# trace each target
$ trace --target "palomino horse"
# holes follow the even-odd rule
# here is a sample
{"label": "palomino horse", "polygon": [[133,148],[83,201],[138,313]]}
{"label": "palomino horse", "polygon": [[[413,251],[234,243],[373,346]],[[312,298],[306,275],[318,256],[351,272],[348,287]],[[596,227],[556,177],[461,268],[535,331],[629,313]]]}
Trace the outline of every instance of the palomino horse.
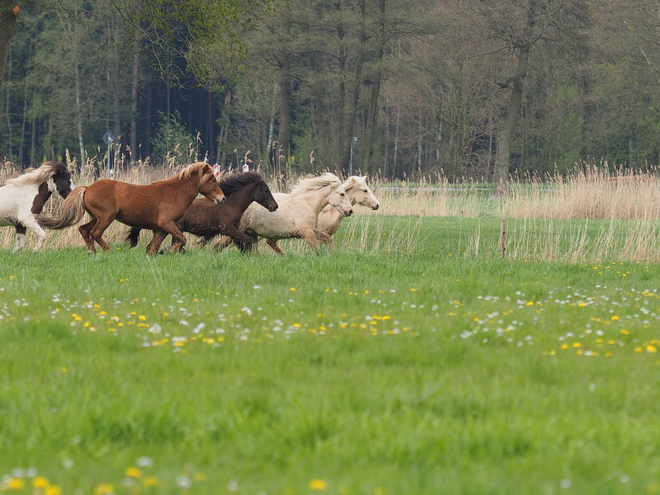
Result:
{"label": "palomino horse", "polygon": [[186,242],[186,238],[176,224],[199,193],[220,204],[225,198],[217,182],[210,165],[199,161],[187,167],[175,176],[145,185],[135,185],[108,179],[100,180],[88,186],[76,188],[63,203],[60,218],[40,218],[41,225],[50,229],[61,229],[80,222],[86,210],[93,219],[78,228],[86,244],[88,253],[96,252],[94,240],[107,252],[112,250],[102,237],[103,233],[114,220],[133,226],[152,230],[154,235],[146,250],[149,255],[156,253],[165,237],[169,234],[176,240],[171,252],[182,249]]}
{"label": "palomino horse", "polygon": [[[195,199],[178,224],[181,231],[190,233],[201,237],[206,244],[214,237],[221,234],[231,237],[236,245],[244,252],[251,250],[252,246],[252,239],[239,230],[239,224],[243,213],[252,202],[256,202],[271,212],[279,208],[268,186],[257,172],[251,171],[244,173],[238,173],[227,176],[218,183],[226,197],[226,201],[218,205],[203,198]],[[140,231],[140,227],[132,227],[125,238],[130,246],[134,247],[137,243]]]}
{"label": "palomino horse", "polygon": [[[316,225],[316,234],[320,241],[326,244],[331,249],[335,248],[332,237],[338,230],[342,221],[346,217],[337,209],[328,204],[318,215]],[[376,211],[381,205],[367,184],[366,177],[355,176],[351,176],[343,183],[346,193],[351,205],[356,204],[369,207]],[[268,239],[267,242],[276,252],[280,252],[276,239]]]}
{"label": "palomino horse", "polygon": [[[318,177],[303,179],[293,188],[290,194],[278,193],[273,194],[279,206],[278,210],[274,212],[269,212],[259,205],[251,204],[242,216],[239,228],[255,242],[261,237],[271,240],[294,238],[302,238],[315,250],[320,249],[320,243],[315,233],[316,219],[320,211],[329,204],[336,208],[345,216],[350,216],[353,212],[352,207],[340,179],[335,175],[328,172]],[[215,244],[215,248],[224,248],[230,241],[226,236]],[[279,247],[277,253],[283,254]]]}
{"label": "palomino horse", "polygon": [[73,188],[70,174],[65,164],[61,162],[51,161],[43,163],[38,169],[30,169],[21,176],[8,180],[6,184],[0,186],[0,226],[15,226],[16,232],[16,239],[14,250],[22,249],[25,244],[25,236],[27,229],[35,233],[39,239],[34,250],[40,250],[46,238],[46,234],[36,221],[36,216],[41,213],[46,202],[54,192],[58,192],[65,199]]}

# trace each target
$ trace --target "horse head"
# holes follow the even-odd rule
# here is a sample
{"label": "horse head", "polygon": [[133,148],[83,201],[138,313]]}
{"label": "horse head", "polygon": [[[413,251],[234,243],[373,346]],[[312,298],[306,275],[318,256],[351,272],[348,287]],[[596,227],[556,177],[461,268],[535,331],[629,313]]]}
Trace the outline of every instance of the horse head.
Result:
{"label": "horse head", "polygon": [[203,195],[215,203],[218,204],[222,203],[226,198],[222,190],[219,185],[212,168],[210,165],[202,162],[198,162],[189,166],[191,173],[197,170],[199,179],[198,188],[199,193]]}
{"label": "horse head", "polygon": [[60,163],[55,167],[55,172],[49,181],[49,190],[52,192],[57,192],[65,199],[74,188],[70,172],[68,170],[64,164]]}
{"label": "horse head", "polygon": [[376,211],[381,206],[379,202],[367,184],[366,177],[352,176],[344,183],[344,185],[352,205],[357,204],[369,207]]}
{"label": "horse head", "polygon": [[278,209],[278,205],[269,188],[265,181],[261,180],[256,183],[255,197],[255,201],[265,208],[270,212],[274,212]]}
{"label": "horse head", "polygon": [[328,203],[335,208],[341,213],[345,216],[349,216],[353,214],[353,211],[351,203],[346,193],[344,186],[340,184],[328,197]]}

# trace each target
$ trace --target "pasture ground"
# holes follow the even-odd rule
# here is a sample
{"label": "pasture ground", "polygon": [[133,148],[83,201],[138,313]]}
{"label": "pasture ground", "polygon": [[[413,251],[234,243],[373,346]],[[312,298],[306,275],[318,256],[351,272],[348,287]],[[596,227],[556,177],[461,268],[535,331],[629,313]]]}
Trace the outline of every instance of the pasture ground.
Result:
{"label": "pasture ground", "polygon": [[142,248],[129,250],[117,244],[114,253],[88,256],[80,246],[40,252],[0,253],[0,492],[97,495],[106,493],[289,494],[633,494],[660,492],[660,324],[660,266],[642,261],[588,260],[573,263],[539,261],[522,253],[502,260],[498,252],[498,219],[360,217],[348,220],[337,237],[337,253],[293,249],[282,258],[264,250],[244,257],[234,250],[218,253],[191,247],[186,254],[146,257]]}

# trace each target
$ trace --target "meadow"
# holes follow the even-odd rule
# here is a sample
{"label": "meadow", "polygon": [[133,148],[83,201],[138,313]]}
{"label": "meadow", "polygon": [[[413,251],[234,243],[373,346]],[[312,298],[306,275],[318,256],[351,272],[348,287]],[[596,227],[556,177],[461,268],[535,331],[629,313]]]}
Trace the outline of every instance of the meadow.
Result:
{"label": "meadow", "polygon": [[[10,252],[12,231],[5,229],[0,259],[0,492],[20,494],[311,494],[367,494],[656,493],[660,491],[659,360],[660,277],[652,218],[525,218],[504,213],[511,198],[498,202],[475,190],[443,191],[395,191],[384,186],[376,191],[384,210],[348,218],[336,236],[337,251],[313,253],[296,241],[281,242],[288,254],[276,257],[265,247],[245,257],[234,249],[219,253],[191,246],[185,254],[146,257],[143,245],[131,250],[115,241],[113,253],[87,256],[75,229],[50,234],[46,251]],[[507,256],[500,253],[501,218],[507,217]],[[647,235],[645,244],[633,250],[635,232]],[[526,196],[541,197],[534,189],[525,189]]]}

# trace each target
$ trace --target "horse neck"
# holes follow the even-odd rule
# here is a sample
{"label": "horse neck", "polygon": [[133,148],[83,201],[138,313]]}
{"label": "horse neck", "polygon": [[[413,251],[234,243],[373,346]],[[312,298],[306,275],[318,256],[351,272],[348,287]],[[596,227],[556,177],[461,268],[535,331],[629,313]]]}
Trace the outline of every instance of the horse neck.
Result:
{"label": "horse neck", "polygon": [[199,181],[196,176],[189,178],[184,178],[174,177],[169,180],[165,181],[166,186],[172,189],[178,194],[190,199],[190,203],[195,199],[199,192]]}
{"label": "horse neck", "polygon": [[240,209],[245,210],[255,199],[256,183],[249,183],[237,189],[227,197],[225,203],[232,201],[232,204],[234,204]]}
{"label": "horse neck", "polygon": [[323,189],[327,189],[321,195],[319,190],[308,191],[298,196],[304,198],[307,203],[315,212],[317,214],[326,206],[329,204],[329,196],[335,190],[330,188],[330,186],[327,186]]}

